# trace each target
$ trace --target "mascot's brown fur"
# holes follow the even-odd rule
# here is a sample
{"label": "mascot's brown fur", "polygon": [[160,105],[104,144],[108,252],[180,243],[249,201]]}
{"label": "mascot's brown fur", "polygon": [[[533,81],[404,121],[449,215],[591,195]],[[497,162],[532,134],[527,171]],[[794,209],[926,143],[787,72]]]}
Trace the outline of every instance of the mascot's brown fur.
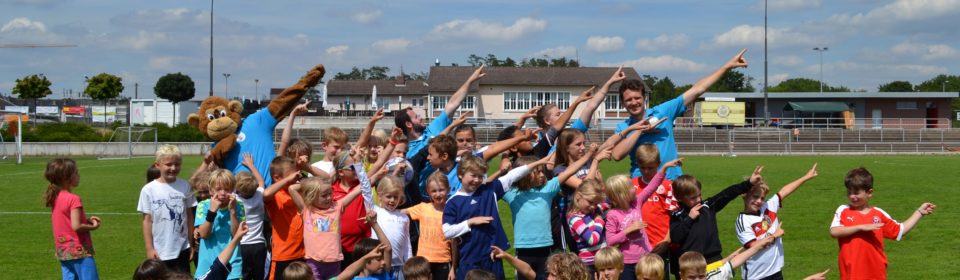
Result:
{"label": "mascot's brown fur", "polygon": [[[223,166],[222,161],[227,154],[234,148],[237,138],[237,130],[241,123],[242,104],[237,100],[229,101],[221,97],[211,96],[204,100],[199,107],[198,113],[189,115],[188,122],[191,126],[199,129],[203,135],[217,143],[210,152],[213,159],[219,166]],[[294,85],[286,89],[270,102],[267,108],[272,116],[279,122],[289,114],[309,88],[314,87],[325,74],[325,67],[321,64],[313,68]],[[272,137],[271,134],[264,137]]]}

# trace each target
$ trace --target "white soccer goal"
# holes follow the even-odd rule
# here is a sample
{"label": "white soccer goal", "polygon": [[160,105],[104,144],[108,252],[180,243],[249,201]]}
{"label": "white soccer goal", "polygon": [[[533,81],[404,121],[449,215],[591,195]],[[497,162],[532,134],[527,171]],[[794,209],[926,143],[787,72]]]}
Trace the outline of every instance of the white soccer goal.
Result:
{"label": "white soccer goal", "polygon": [[127,159],[135,157],[148,157],[153,156],[153,152],[159,147],[157,129],[153,127],[118,127],[112,133],[108,141],[99,143],[97,150],[98,159]]}
{"label": "white soccer goal", "polygon": [[[1,115],[16,115],[16,124],[8,124],[6,118],[0,120],[0,129],[6,131],[13,127],[7,127],[8,125],[17,127],[15,129],[16,132],[12,139],[14,144],[17,164],[22,164],[22,119],[26,114],[21,111],[0,110]],[[0,160],[5,160],[9,158],[11,154],[7,147],[7,140],[0,133]]]}

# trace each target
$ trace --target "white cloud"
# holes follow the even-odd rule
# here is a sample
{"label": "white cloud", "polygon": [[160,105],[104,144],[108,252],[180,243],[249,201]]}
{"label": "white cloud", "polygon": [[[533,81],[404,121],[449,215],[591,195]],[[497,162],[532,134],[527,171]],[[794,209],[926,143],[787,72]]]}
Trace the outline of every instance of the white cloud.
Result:
{"label": "white cloud", "polygon": [[554,58],[564,57],[573,58],[577,53],[576,47],[570,46],[559,46],[554,48],[548,48],[537,52],[532,55],[534,57],[542,57],[544,56]]}
{"label": "white cloud", "polygon": [[690,60],[674,57],[670,55],[661,55],[663,56],[651,57],[642,57],[637,59],[614,63],[599,63],[599,66],[604,67],[615,67],[619,65],[636,68],[635,69],[640,72],[655,72],[670,71],[693,72],[701,72],[708,67],[707,65],[695,62]]}
{"label": "white cloud", "polygon": [[[870,31],[879,31],[889,27],[900,28],[909,28],[909,26],[904,26],[905,23],[922,22],[960,13],[960,0],[898,0],[865,13],[847,14],[837,14],[830,17],[827,21],[828,25],[844,27],[843,26]],[[949,25],[943,25],[943,22],[933,22],[943,28],[947,28],[954,29]]]}
{"label": "white cloud", "polygon": [[454,20],[435,26],[425,37],[431,41],[486,41],[509,42],[514,41],[544,31],[547,25],[546,20],[541,20],[525,17],[517,20],[510,26],[506,26],[500,23],[495,23],[485,22],[478,20]]}
{"label": "white cloud", "polygon": [[[763,43],[764,35],[764,30],[763,26],[740,25],[735,27],[724,33],[714,37],[713,45],[720,47],[742,47],[746,45],[757,45]],[[812,45],[819,42],[812,36],[787,28],[768,28],[767,32],[768,43],[772,46],[801,45]]]}
{"label": "white cloud", "polygon": [[45,23],[38,21],[31,21],[30,19],[23,17],[15,18],[4,25],[0,28],[0,32],[9,32],[24,31],[31,32],[46,33],[47,29]]}
{"label": "white cloud", "polygon": [[346,53],[350,48],[349,46],[345,45],[336,45],[338,46],[333,46],[326,49],[325,52],[327,55],[337,57],[341,57],[346,54]]}
{"label": "white cloud", "polygon": [[764,4],[767,3],[769,10],[780,11],[794,11],[799,9],[810,8],[819,8],[822,4],[822,0],[785,0],[761,1],[754,5],[754,9],[761,10],[764,8]]}
{"label": "white cloud", "polygon": [[359,11],[352,14],[350,18],[355,22],[363,24],[368,24],[373,22],[381,18],[383,14],[382,10],[376,9],[378,10],[366,11]]}
{"label": "white cloud", "polygon": [[603,53],[606,52],[614,52],[622,50],[624,46],[625,41],[622,37],[618,36],[607,37],[599,36],[592,36],[587,39],[586,45],[586,49],[590,51]]}
{"label": "white cloud", "polygon": [[[790,75],[786,73],[782,73],[780,74],[775,74],[771,76],[768,77],[769,82],[769,86],[772,87],[777,85],[782,82],[786,80],[790,77]],[[761,92],[762,90],[762,85],[761,87]],[[761,82],[762,84],[762,79]]]}
{"label": "white cloud", "polygon": [[170,56],[161,56],[159,57],[151,57],[149,61],[149,66],[154,69],[165,70],[174,69],[174,62],[175,58]]}
{"label": "white cloud", "polygon": [[652,39],[644,38],[638,39],[635,44],[638,50],[645,51],[656,51],[662,49],[673,49],[685,47],[689,43],[690,39],[686,34],[673,34],[675,35],[662,34]]}
{"label": "white cloud", "polygon": [[777,56],[770,58],[771,62],[775,65],[788,66],[797,66],[802,64],[803,60],[799,56],[791,55],[786,55],[784,56]]}
{"label": "white cloud", "polygon": [[124,37],[119,40],[120,46],[136,50],[143,50],[156,45],[167,41],[168,37],[166,33],[148,32],[140,30],[136,36],[130,37]]}
{"label": "white cloud", "polygon": [[370,46],[375,50],[382,53],[398,52],[405,51],[410,45],[412,41],[402,38],[397,38],[393,39],[389,39],[377,41]]}
{"label": "white cloud", "polygon": [[934,44],[928,45],[928,44],[904,42],[896,45],[891,48],[891,51],[896,55],[901,56],[918,57],[924,60],[928,60],[949,59],[958,57],[958,51],[950,46],[943,44]]}

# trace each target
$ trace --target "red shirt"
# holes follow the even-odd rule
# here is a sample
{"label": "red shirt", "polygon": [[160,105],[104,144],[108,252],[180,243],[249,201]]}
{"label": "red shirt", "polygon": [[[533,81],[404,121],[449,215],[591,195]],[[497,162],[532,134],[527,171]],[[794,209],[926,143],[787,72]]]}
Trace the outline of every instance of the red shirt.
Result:
{"label": "red shirt", "polygon": [[[674,211],[678,209],[677,202],[672,193],[672,181],[664,179],[660,186],[656,190],[641,207],[641,214],[643,221],[647,224],[646,231],[651,248],[655,246],[665,239],[669,231],[670,225],[670,214]],[[636,188],[637,195],[645,188],[646,184],[642,181],[640,177],[633,178],[633,183]]]}
{"label": "red shirt", "polygon": [[884,238],[899,240],[902,236],[902,225],[892,218],[880,208],[873,207],[865,214],[857,210],[850,209],[848,205],[841,205],[836,211],[831,227],[846,227],[874,223],[872,224],[883,223],[883,228],[869,232],[858,232],[838,240],[840,249],[838,259],[841,279],[886,279],[886,270],[888,262],[884,252]]}
{"label": "red shirt", "polygon": [[303,231],[303,223],[301,215],[297,207],[289,193],[287,188],[283,188],[274,195],[272,200],[265,199],[264,203],[265,209],[271,220],[272,228],[272,260],[277,261],[286,261],[304,258]]}
{"label": "red shirt", "polygon": [[[344,253],[349,253],[353,252],[354,245],[362,238],[369,238],[371,235],[371,227],[358,219],[366,217],[367,212],[364,206],[363,199],[355,199],[345,207],[341,215],[341,239]],[[352,190],[359,187],[359,184],[350,189],[344,190],[341,186],[341,181],[339,180],[332,183],[333,193],[333,200],[339,200],[346,196]]]}

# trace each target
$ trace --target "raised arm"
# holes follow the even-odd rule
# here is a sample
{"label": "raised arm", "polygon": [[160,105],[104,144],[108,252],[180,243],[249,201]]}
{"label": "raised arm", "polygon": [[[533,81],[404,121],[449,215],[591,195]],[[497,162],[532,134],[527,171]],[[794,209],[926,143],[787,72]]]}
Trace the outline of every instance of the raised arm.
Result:
{"label": "raised arm", "polygon": [[527,129],[520,134],[514,137],[500,141],[495,142],[488,147],[483,153],[483,160],[488,161],[492,159],[496,156],[504,152],[517,145],[523,141],[528,140],[536,140],[537,136],[537,130],[531,129]]}
{"label": "raised arm", "polygon": [[812,179],[817,176],[817,164],[815,163],[809,171],[803,176],[795,180],[781,188],[778,194],[781,200],[784,199],[797,189],[807,181]]}
{"label": "raised arm", "polygon": [[592,87],[582,92],[573,102],[568,108],[557,120],[552,123],[551,127],[556,131],[561,131],[569,122],[577,108],[580,104],[589,100],[593,97],[594,93],[593,92],[595,86]]}
{"label": "raised arm", "polygon": [[365,149],[368,145],[370,136],[375,127],[376,123],[380,120],[384,118],[383,109],[378,109],[374,114],[366,126],[361,133],[356,144],[358,146]]}
{"label": "raised arm", "polygon": [[458,109],[461,104],[465,99],[468,92],[471,84],[486,75],[483,70],[485,66],[481,65],[480,67],[476,69],[454,94],[449,99],[444,110],[448,116],[452,116],[453,113]]}
{"label": "raised arm", "polygon": [[360,259],[356,260],[345,268],[335,279],[352,279],[363,271],[363,269],[367,262],[372,259],[380,258],[385,255],[387,259],[391,256],[386,256],[383,252],[385,248],[390,246],[384,246],[383,244],[379,244],[379,245],[362,257]]}
{"label": "raised arm", "polygon": [[704,204],[708,205],[715,213],[719,212],[731,201],[737,197],[750,190],[751,186],[758,184],[762,178],[762,174],[763,166],[757,166],[748,180],[730,186],[726,188],[719,193],[705,200]]}
{"label": "raised arm", "polygon": [[371,226],[372,229],[375,233],[378,240],[383,247],[384,245],[383,251],[384,267],[391,267],[392,253],[392,248],[389,240],[377,221],[377,211],[370,211],[364,219],[366,220],[367,224]]}
{"label": "raised arm", "polygon": [[581,113],[580,120],[587,125],[589,124],[597,108],[602,104],[607,93],[612,85],[625,79],[626,76],[623,70],[623,66],[620,66],[612,76],[607,80],[587,103],[587,105]]}
{"label": "raised arm", "polygon": [[243,160],[242,164],[250,170],[251,174],[256,180],[258,184],[259,188],[265,188],[265,181],[254,164],[252,156],[249,152],[243,153]]}
{"label": "raised arm", "polygon": [[464,112],[456,119],[451,122],[452,123],[445,128],[443,129],[439,135],[448,135],[452,133],[457,126],[463,125],[466,121],[466,119],[471,112]]}
{"label": "raised arm", "polygon": [[522,129],[529,118],[535,117],[541,107],[542,106],[535,106],[531,108],[527,111],[527,112],[521,115],[521,116],[514,125],[518,128]]}
{"label": "raised arm", "polygon": [[652,132],[661,123],[667,120],[667,118],[661,119],[654,123],[650,123],[649,118],[646,118],[627,127],[620,132],[611,136],[603,145],[614,144],[614,147],[611,153],[612,160],[618,161],[628,156],[631,151],[633,151],[636,143],[642,134]]}
{"label": "raised arm", "polygon": [[291,132],[292,134],[293,125],[296,116],[301,114],[307,112],[307,107],[310,103],[309,99],[306,103],[297,105],[290,113],[286,124],[282,132],[281,137],[278,148],[276,153],[279,155],[284,155],[287,147],[289,143]]}
{"label": "raised arm", "polygon": [[298,210],[298,211],[302,212],[307,203],[304,199],[300,192],[301,186],[300,184],[294,184],[290,186],[289,187],[289,191],[291,198]]}
{"label": "raised arm", "polygon": [[684,103],[687,107],[695,101],[711,86],[716,82],[728,71],[735,68],[745,67],[749,66],[743,56],[747,49],[742,49],[739,53],[732,58],[719,68],[707,76],[697,82],[683,94]]}
{"label": "raised arm", "polygon": [[264,190],[263,196],[265,201],[272,200],[274,195],[283,188],[287,188],[291,184],[299,179],[300,174],[296,172],[292,172],[292,173],[280,180],[275,182],[270,186]]}

